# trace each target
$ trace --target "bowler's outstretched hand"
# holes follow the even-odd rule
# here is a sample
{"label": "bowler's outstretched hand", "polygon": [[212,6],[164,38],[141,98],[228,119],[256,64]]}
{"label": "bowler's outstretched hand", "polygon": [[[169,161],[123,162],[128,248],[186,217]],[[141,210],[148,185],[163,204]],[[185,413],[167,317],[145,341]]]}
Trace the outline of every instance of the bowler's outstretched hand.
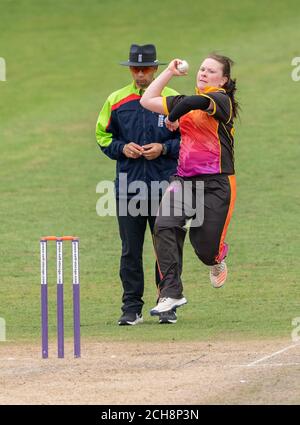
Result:
{"label": "bowler's outstretched hand", "polygon": [[168,117],[166,117],[165,120],[165,124],[168,129],[168,130],[172,131],[176,131],[178,129],[179,125],[179,121],[177,120],[173,122],[169,121]]}

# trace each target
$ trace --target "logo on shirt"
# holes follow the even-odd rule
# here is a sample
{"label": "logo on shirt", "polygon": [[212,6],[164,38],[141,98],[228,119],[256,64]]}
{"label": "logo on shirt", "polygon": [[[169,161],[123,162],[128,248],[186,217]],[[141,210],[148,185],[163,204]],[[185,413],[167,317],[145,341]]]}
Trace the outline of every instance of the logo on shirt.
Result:
{"label": "logo on shirt", "polygon": [[162,114],[161,113],[158,117],[158,127],[163,127],[164,125],[164,115]]}

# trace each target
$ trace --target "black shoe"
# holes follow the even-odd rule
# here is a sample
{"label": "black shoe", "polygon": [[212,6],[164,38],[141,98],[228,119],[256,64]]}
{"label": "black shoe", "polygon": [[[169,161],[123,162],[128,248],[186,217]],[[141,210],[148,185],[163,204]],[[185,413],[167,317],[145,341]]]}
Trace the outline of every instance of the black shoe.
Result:
{"label": "black shoe", "polygon": [[173,310],[168,310],[170,311],[163,312],[159,314],[159,323],[162,324],[173,324],[177,322],[177,316],[175,311]]}
{"label": "black shoe", "polygon": [[127,312],[128,313],[123,313],[118,322],[118,325],[122,326],[131,325],[135,325],[143,322],[143,319],[142,314]]}

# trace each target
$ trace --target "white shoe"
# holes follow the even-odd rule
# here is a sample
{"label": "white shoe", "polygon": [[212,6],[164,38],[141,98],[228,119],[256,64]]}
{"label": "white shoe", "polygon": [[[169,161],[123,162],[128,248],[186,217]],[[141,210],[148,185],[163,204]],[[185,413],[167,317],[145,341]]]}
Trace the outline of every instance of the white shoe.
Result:
{"label": "white shoe", "polygon": [[172,310],[175,311],[177,310],[175,309],[187,303],[187,301],[183,296],[181,299],[177,299],[166,297],[164,298],[160,298],[158,303],[155,307],[150,310],[150,314],[151,316],[158,315],[161,313]]}
{"label": "white shoe", "polygon": [[210,273],[210,280],[213,287],[218,288],[222,287],[225,284],[227,276],[228,271],[227,270],[227,266],[224,260],[221,263],[211,266]]}

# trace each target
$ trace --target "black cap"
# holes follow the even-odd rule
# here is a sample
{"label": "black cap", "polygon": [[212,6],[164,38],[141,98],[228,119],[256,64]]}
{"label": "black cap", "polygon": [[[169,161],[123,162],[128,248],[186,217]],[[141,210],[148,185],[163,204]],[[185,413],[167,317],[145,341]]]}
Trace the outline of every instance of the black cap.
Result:
{"label": "black cap", "polygon": [[167,63],[158,62],[156,58],[156,47],[152,44],[142,45],[132,44],[130,48],[129,56],[129,60],[125,62],[121,62],[120,64],[126,66],[154,66],[163,65]]}

